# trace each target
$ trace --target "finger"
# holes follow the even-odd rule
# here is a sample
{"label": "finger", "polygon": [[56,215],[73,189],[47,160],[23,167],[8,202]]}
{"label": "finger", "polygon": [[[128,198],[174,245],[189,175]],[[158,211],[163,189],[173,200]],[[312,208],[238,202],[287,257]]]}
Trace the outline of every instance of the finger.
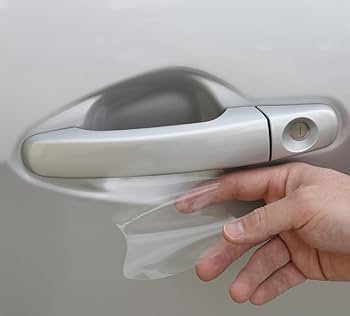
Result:
{"label": "finger", "polygon": [[220,184],[217,180],[212,180],[201,184],[201,185],[196,187],[192,189],[188,192],[181,196],[177,198],[175,202],[175,206],[180,212],[185,213],[189,213],[200,209],[210,204]]}
{"label": "finger", "polygon": [[292,194],[282,199],[257,209],[252,212],[225,225],[223,229],[224,237],[229,241],[236,243],[258,243],[266,240],[281,232],[297,229],[301,227],[311,218],[312,214],[311,210],[307,212],[304,211],[305,205],[300,204],[295,194]]}
{"label": "finger", "polygon": [[275,237],[257,250],[250,259],[245,267],[244,267],[230,287],[230,295],[235,301],[240,303],[244,302],[250,298],[260,284],[276,271],[287,264],[290,260],[290,254],[285,244],[279,237]]}
{"label": "finger", "polygon": [[204,281],[208,281],[212,280],[218,276],[229,266],[237,259],[254,245],[250,244],[242,245],[235,245],[229,242],[223,238],[207,251],[199,261],[196,266],[196,271],[199,278]]}
{"label": "finger", "polygon": [[290,262],[279,270],[273,274],[258,287],[251,297],[250,300],[253,304],[258,305],[264,304],[270,301],[283,293],[287,290],[305,281],[306,279],[304,275],[296,268],[294,264]]}
{"label": "finger", "polygon": [[[299,177],[295,176],[294,170],[299,170],[302,168],[296,168],[297,164],[286,164],[284,165],[248,170],[240,171],[231,173],[205,183],[182,196],[178,198],[175,204],[178,210],[185,212],[189,212],[208,205],[234,199],[246,201],[253,201],[261,199],[265,199],[265,201],[269,202],[285,197],[286,185],[288,178],[292,179],[291,187],[296,187],[299,182]],[[293,177],[290,176],[293,170]],[[209,186],[210,190],[207,189]]]}

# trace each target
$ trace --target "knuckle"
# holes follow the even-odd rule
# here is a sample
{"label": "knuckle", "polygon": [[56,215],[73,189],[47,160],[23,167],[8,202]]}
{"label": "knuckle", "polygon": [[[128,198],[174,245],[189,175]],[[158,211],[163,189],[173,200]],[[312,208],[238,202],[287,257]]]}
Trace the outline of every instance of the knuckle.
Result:
{"label": "knuckle", "polygon": [[251,218],[253,222],[254,226],[256,226],[262,229],[267,230],[268,228],[268,214],[266,205],[261,207],[256,209],[251,213]]}
{"label": "knuckle", "polygon": [[288,169],[289,177],[293,179],[298,180],[299,179],[304,180],[306,174],[310,174],[310,170],[314,167],[305,163],[299,162],[294,162],[296,163],[291,163],[288,165]]}
{"label": "knuckle", "polygon": [[287,164],[285,169],[284,170],[287,174],[285,178],[286,178],[284,185],[284,191],[285,195],[290,194],[288,193],[292,192],[297,189],[300,184],[300,183],[304,183],[305,179],[305,174],[309,172],[309,170],[312,166],[308,165],[304,163],[296,162],[292,163]]}

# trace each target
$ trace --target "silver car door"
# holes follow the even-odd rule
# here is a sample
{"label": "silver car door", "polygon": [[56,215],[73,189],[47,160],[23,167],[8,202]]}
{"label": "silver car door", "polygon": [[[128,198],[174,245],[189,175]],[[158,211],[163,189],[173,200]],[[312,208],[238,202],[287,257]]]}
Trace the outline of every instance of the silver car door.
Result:
{"label": "silver car door", "polygon": [[[331,168],[350,174],[349,158],[350,139],[349,128],[350,95],[348,84],[350,80],[350,26],[349,22],[350,4],[346,1],[306,1],[302,0],[262,1],[225,0],[216,2],[204,0],[132,0],[47,1],[41,0],[0,0],[0,120],[1,124],[0,149],[0,314],[5,316],[106,315],[195,315],[232,314],[249,315],[254,312],[264,315],[328,315],[335,312],[344,314],[348,305],[349,284],[307,282],[264,307],[232,304],[226,290],[246,259],[239,260],[217,280],[207,284],[198,281],[193,270],[163,279],[147,281],[125,279],[122,272],[126,248],[123,236],[112,219],[118,209],[127,209],[132,204],[133,188],[112,180],[113,190],[109,186],[103,171],[100,180],[88,181],[75,173],[73,183],[39,178],[23,164],[22,145],[25,139],[40,132],[52,132],[56,123],[48,120],[96,92],[151,72],[174,67],[183,67],[208,74],[244,92],[252,104],[236,99],[238,106],[252,105],[256,107],[303,104],[329,105],[336,112],[338,128],[336,135],[325,148],[288,158]],[[180,123],[193,124],[200,120],[184,105]],[[178,125],[173,108],[166,108],[165,114],[148,121],[155,126],[163,116],[172,117],[169,124]],[[149,173],[136,167],[129,167],[128,175],[137,171],[138,177]],[[222,160],[215,166],[202,165],[198,168],[229,167]],[[135,106],[135,117],[139,119],[143,114],[141,107]],[[57,129],[67,127],[61,116]],[[171,166],[166,171],[171,173],[182,171]],[[264,155],[252,163],[267,162]],[[97,129],[92,125],[80,125],[90,130]],[[83,194],[71,194],[78,187]],[[194,170],[189,163],[183,171]],[[158,169],[148,165],[154,175]],[[121,174],[114,170],[114,179]],[[233,167],[243,165],[240,160]],[[83,176],[88,168],[83,168]]]}

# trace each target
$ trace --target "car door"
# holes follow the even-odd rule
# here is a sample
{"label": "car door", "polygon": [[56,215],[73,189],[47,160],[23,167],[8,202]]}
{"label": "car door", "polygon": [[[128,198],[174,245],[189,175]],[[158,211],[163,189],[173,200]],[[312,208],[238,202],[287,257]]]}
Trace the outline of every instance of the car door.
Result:
{"label": "car door", "polygon": [[[274,139],[259,133],[245,135],[233,127],[231,135],[215,133],[222,128],[210,125],[205,135],[215,149],[220,144],[237,147],[236,134],[254,143],[247,153],[230,166],[218,156],[197,164],[192,159],[211,151],[202,138],[191,138],[192,132],[181,134],[177,128],[198,124],[206,124],[224,113],[227,93],[234,109],[251,106],[264,112],[265,106],[303,105],[319,113],[319,104],[329,107],[336,115],[335,128],[320,124],[324,139],[336,130],[333,138],[309,152],[308,147],[296,152],[276,154],[280,161],[303,161],[349,173],[350,61],[350,4],[346,1],[269,0],[265,1],[147,0],[96,0],[82,1],[0,0],[0,80],[1,84],[0,105],[1,134],[0,139],[0,315],[17,315],[199,315],[256,314],[263,315],[328,315],[332,313],[345,314],[348,306],[349,283],[307,282],[265,306],[237,305],[229,299],[227,288],[247,258],[243,257],[215,281],[206,284],[199,281],[192,269],[167,278],[149,281],[127,279],[122,275],[127,243],[114,221],[115,213],[134,208],[136,196],[152,194],[124,182],[123,177],[136,176],[141,180],[148,175],[164,174],[177,180],[178,173],[270,162],[264,153],[266,143]],[[66,128],[73,119],[79,121],[82,113],[56,115],[78,107],[82,102],[101,95],[107,96],[97,109],[90,108],[89,116],[80,127],[88,131],[113,132],[116,125],[122,130],[175,127],[181,150],[188,150],[190,159],[175,166],[172,154],[184,160],[184,155],[164,145],[152,152],[153,156],[142,156],[139,143],[132,148],[133,165],[125,159],[118,161],[124,166],[109,173],[102,166],[114,166],[98,148],[88,154],[100,152],[98,157],[87,155],[73,165],[69,159],[49,160],[54,164],[43,170],[38,151],[24,161],[23,143],[30,137]],[[160,87],[165,83],[171,89],[157,99],[148,99],[141,87]],[[125,112],[100,112],[109,101],[116,102],[123,96]],[[90,173],[89,164],[98,161],[98,173]],[[155,162],[154,158],[165,153],[168,163]],[[299,108],[292,108],[290,118],[300,118]],[[128,102],[133,93],[140,95],[137,103]],[[198,152],[192,148],[195,142],[204,144]],[[248,114],[243,123],[249,125],[252,118]],[[215,83],[216,89],[209,88],[208,81]]]}

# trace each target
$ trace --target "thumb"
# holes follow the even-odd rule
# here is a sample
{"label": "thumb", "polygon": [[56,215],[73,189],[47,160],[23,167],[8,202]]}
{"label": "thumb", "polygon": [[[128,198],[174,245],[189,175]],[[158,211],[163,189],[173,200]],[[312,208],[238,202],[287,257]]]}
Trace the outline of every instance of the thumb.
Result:
{"label": "thumb", "polygon": [[288,196],[277,201],[254,210],[254,211],[225,225],[223,229],[224,237],[229,241],[236,243],[258,243],[266,240],[281,232],[297,228],[303,225],[301,221],[302,217],[298,211],[300,210],[296,204],[292,196]]}

